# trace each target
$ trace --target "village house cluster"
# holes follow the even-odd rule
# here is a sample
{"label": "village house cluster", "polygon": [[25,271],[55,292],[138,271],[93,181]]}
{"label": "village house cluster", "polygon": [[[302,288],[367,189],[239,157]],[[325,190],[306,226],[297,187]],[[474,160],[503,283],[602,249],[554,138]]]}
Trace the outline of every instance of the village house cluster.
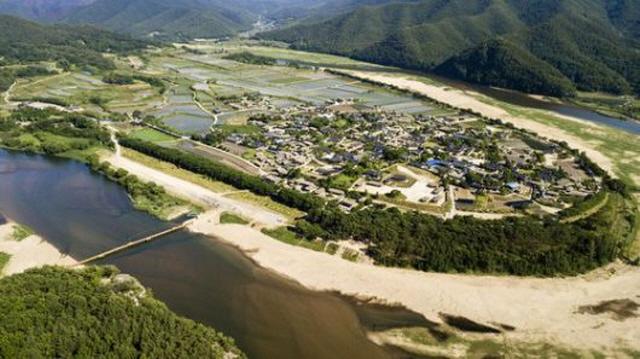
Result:
{"label": "village house cluster", "polygon": [[[584,197],[598,190],[601,181],[581,164],[576,153],[559,144],[507,126],[497,121],[491,121],[461,112],[449,115],[407,114],[375,108],[364,110],[352,101],[339,100],[319,106],[300,105],[283,108],[269,106],[269,111],[251,116],[242,127],[252,131],[226,132],[221,145],[232,145],[248,154],[246,158],[263,171],[267,180],[337,201],[346,210],[373,203],[428,210],[444,208],[449,200],[458,210],[509,212],[527,208],[533,203],[551,210],[569,207],[575,199]],[[253,99],[237,103],[267,105],[268,101]]]}

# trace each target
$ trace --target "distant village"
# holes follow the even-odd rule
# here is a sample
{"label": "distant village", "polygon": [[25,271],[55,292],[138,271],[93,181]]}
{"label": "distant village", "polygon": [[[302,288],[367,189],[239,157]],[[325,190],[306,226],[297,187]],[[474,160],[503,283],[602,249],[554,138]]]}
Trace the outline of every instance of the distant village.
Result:
{"label": "distant village", "polygon": [[352,100],[333,100],[321,105],[297,105],[284,108],[272,105],[268,97],[253,95],[226,100],[225,105],[239,111],[260,109],[239,125],[224,126],[224,131],[213,126],[212,131],[218,140],[214,145],[243,157],[261,170],[265,179],[304,192],[309,192],[336,202],[346,211],[375,204],[447,215],[457,213],[508,215],[540,212],[553,213],[571,206],[576,200],[598,191],[601,180],[582,165],[574,152],[562,145],[513,128],[496,121],[461,112],[452,115],[434,116],[426,114],[414,115],[361,106]]}

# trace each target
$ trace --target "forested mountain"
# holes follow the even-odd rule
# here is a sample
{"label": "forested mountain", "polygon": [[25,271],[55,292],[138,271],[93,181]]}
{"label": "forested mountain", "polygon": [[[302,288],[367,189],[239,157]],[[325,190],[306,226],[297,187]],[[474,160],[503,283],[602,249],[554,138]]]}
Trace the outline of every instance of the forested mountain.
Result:
{"label": "forested mountain", "polygon": [[5,358],[179,358],[244,358],[243,354],[236,348],[232,340],[205,326],[175,315],[163,304],[155,299],[133,279],[127,276],[118,276],[114,267],[90,267],[80,270],[46,267],[0,279],[0,357]]}
{"label": "forested mountain", "polygon": [[96,0],[0,0],[0,13],[13,15],[34,20],[51,21],[59,20],[75,9],[82,6],[88,5]]}
{"label": "forested mountain", "polygon": [[[260,37],[291,42],[295,48],[341,54],[378,63],[426,71],[434,71],[450,77],[520,90],[553,95],[570,95],[575,89],[618,93],[634,91],[640,93],[640,64],[639,25],[640,0],[420,0],[359,7],[353,11],[319,22],[312,21],[264,34]],[[480,58],[484,58],[480,65],[474,62]],[[518,74],[512,74],[507,70],[515,70]]]}
{"label": "forested mountain", "polygon": [[69,23],[84,23],[103,27],[110,30],[129,33],[136,36],[147,36],[152,35],[156,38],[177,39],[186,39],[202,37],[221,37],[230,35],[250,27],[256,16],[249,13],[241,8],[235,9],[220,6],[221,1],[212,0],[99,0],[92,4],[78,9],[63,20]]}
{"label": "forested mountain", "polygon": [[116,34],[87,26],[51,25],[43,25],[11,16],[0,15],[0,63],[26,62],[51,60],[58,62],[65,66],[73,64],[81,66],[87,65],[102,68],[113,68],[112,62],[101,54],[109,51],[116,53],[135,50],[147,46],[146,42],[132,39],[128,36]]}
{"label": "forested mountain", "polygon": [[268,12],[269,17],[278,21],[286,20],[290,20],[296,23],[316,23],[357,9],[364,6],[384,5],[396,2],[402,2],[407,3],[421,1],[419,0],[324,0],[300,0],[298,1],[294,0],[294,2]]}

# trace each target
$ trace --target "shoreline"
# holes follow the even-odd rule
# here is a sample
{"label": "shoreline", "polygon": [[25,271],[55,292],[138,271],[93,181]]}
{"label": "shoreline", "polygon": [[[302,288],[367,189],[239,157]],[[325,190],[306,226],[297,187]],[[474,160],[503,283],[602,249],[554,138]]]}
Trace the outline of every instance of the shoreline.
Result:
{"label": "shoreline", "polygon": [[17,224],[9,219],[7,219],[7,223],[0,225],[0,251],[10,255],[11,256],[7,264],[0,272],[0,277],[21,273],[29,269],[50,265],[67,267],[77,264],[77,260],[69,256],[63,254],[53,245],[37,234],[33,234],[19,241],[13,239],[12,235],[14,228]]}
{"label": "shoreline", "polygon": [[640,268],[614,264],[577,277],[557,278],[544,278],[436,273],[350,262],[337,257],[282,243],[248,226],[218,223],[214,213],[208,212],[195,220],[189,227],[191,231],[204,234],[236,247],[258,265],[296,282],[311,290],[333,292],[356,298],[365,298],[379,304],[400,305],[420,314],[430,321],[442,323],[440,313],[461,316],[483,324],[500,323],[515,327],[514,331],[501,333],[505,338],[524,343],[553,343],[579,350],[599,350],[609,353],[626,348],[640,350],[639,316],[631,316],[622,320],[607,312],[598,315],[578,313],[581,307],[594,306],[606,301],[626,299],[640,301]]}

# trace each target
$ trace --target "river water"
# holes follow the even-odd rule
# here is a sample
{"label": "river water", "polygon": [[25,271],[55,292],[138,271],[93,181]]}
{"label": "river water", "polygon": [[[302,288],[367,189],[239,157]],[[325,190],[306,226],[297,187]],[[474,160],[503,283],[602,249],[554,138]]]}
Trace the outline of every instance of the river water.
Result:
{"label": "river water", "polygon": [[[235,338],[239,346],[252,358],[362,358],[409,357],[399,350],[379,347],[366,339],[365,331],[371,328],[379,329],[400,326],[428,326],[428,322],[421,316],[403,309],[361,304],[335,294],[311,291],[258,266],[236,249],[211,238],[181,231],[108,259],[101,264],[111,264],[136,277],[175,312],[211,326]],[[20,223],[26,224],[62,251],[79,260],[143,235],[171,226],[134,209],[124,190],[100,176],[93,174],[81,163],[0,150],[0,213]]]}
{"label": "river water", "polygon": [[519,106],[545,110],[559,114],[574,117],[586,121],[614,128],[631,134],[640,135],[640,119],[632,120],[623,120],[618,118],[605,115],[591,110],[567,103],[557,103],[543,100],[532,97],[520,92],[491,87],[472,84],[445,78],[434,75],[429,75],[436,80],[455,88],[474,91],[503,102]]}

